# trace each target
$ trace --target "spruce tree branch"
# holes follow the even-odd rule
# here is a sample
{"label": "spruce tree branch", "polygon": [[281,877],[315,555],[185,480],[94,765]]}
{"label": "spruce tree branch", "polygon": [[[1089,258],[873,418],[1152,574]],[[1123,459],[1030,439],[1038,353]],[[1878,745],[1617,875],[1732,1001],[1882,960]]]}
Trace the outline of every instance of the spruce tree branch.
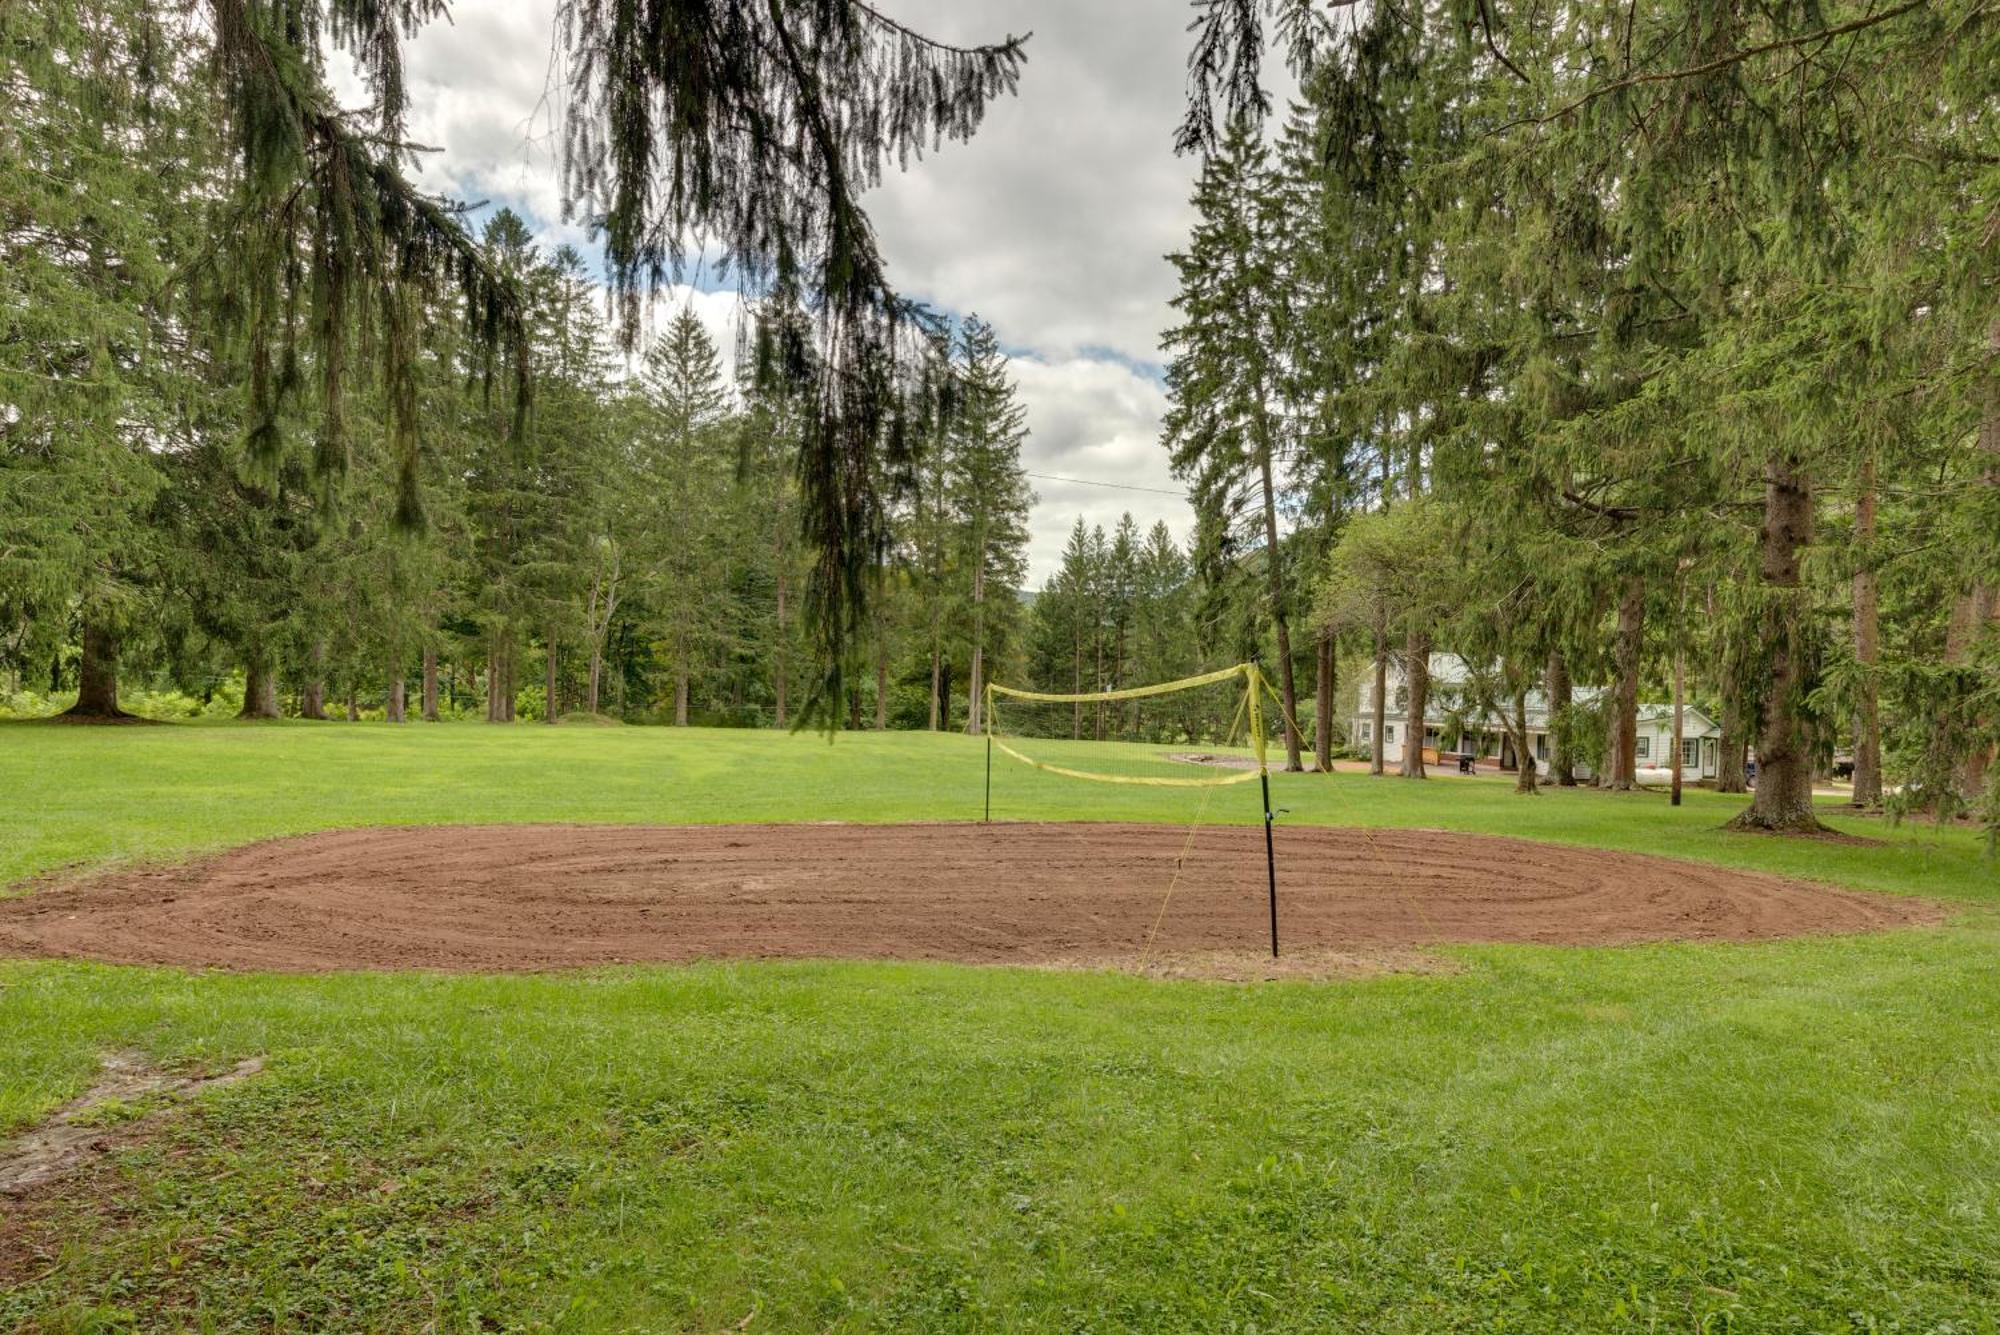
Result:
{"label": "spruce tree branch", "polygon": [[1729,53],[1698,65],[1629,76],[1589,90],[1571,101],[1544,115],[1519,118],[1503,124],[1489,133],[1488,138],[1525,125],[1543,125],[1559,119],[1615,92],[1642,85],[1677,81],[1719,71],[1764,54],[1829,40],[1890,21],[1928,5],[1931,0],[1904,0],[1890,9],[1806,34],[1776,40]]}
{"label": "spruce tree branch", "polygon": [[1484,42],[1490,54],[1517,78],[1523,85],[1531,82],[1526,74],[1501,50],[1496,41],[1493,30],[1493,23],[1487,0],[1477,0],[1477,6]]}
{"label": "spruce tree branch", "polygon": [[880,27],[933,51],[958,56],[984,58],[1016,51],[1033,36],[1032,30],[1017,37],[1011,34],[1003,42],[967,47],[940,41],[912,28],[862,0],[852,0],[855,8]]}

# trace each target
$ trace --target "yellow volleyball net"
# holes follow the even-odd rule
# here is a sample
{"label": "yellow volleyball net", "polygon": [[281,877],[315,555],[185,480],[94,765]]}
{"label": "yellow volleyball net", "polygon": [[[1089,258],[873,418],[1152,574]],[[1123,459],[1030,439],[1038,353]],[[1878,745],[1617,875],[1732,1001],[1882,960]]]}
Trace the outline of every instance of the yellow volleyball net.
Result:
{"label": "yellow volleyball net", "polygon": [[[1106,691],[1070,693],[1038,692],[992,683],[985,687],[985,727],[991,746],[1010,759],[1046,773],[1090,782],[1174,788],[1220,787],[1256,781],[1267,769],[1264,706],[1275,699],[1256,664],[1240,664],[1205,674],[1157,684]],[[1121,773],[1079,768],[1029,754],[1037,742],[1066,737],[1070,740],[1130,740],[1180,746],[1190,768],[1198,764],[1212,766],[1214,773],[1169,776]],[[1234,755],[1241,739],[1249,742],[1249,756]]]}
{"label": "yellow volleyball net", "polygon": [[[991,821],[994,753],[1049,775],[1088,782],[1176,789],[1214,789],[1259,781],[1261,787],[1270,905],[1271,956],[1278,955],[1277,901],[1265,710],[1275,706],[1283,726],[1283,705],[1255,663],[1244,663],[1196,676],[1144,686],[1096,692],[1039,692],[988,682],[983,693],[986,758],[986,820]],[[1090,761],[1056,763],[1048,743],[1061,741],[1138,741],[1169,748],[1164,756],[1141,757],[1140,764],[1167,758],[1190,772],[1180,774],[1128,773],[1085,767]],[[1161,919],[1179,881],[1197,830],[1206,814],[1209,794],[1204,792],[1161,905]],[[1127,754],[1095,747],[1081,753],[1094,757]],[[1149,953],[1160,923],[1156,920],[1145,945]]]}

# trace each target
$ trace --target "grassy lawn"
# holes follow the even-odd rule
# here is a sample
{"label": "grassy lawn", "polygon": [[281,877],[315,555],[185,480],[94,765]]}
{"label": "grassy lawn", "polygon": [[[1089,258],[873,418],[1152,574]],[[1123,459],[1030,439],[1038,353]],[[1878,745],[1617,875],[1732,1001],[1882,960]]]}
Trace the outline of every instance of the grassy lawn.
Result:
{"label": "grassy lawn", "polygon": [[[1287,822],[1431,826],[1638,850],[1963,901],[1965,913],[1942,929],[1749,946],[1453,949],[1456,973],[1246,986],[927,965],[758,964],[620,969],[545,977],[250,976],[0,962],[0,1129],[25,1125],[89,1084],[100,1052],[131,1047],[171,1065],[214,1070],[261,1053],[265,1074],[208,1095],[38,1209],[33,1228],[67,1239],[59,1260],[0,1287],[0,1328],[230,1328],[929,1329],[2000,1329],[2000,876],[1969,833],[1845,822],[1883,844],[1786,843],[1719,832],[1734,800],[1562,792],[1521,800],[1500,781],[1277,777]],[[282,833],[383,822],[967,819],[980,814],[984,749],[962,737],[804,737],[627,729],[334,726],[92,728],[0,726],[0,883],[70,864],[176,856]],[[1187,821],[1198,793],[1076,785],[995,761],[996,816]],[[1088,767],[1176,773],[1143,747],[1042,747]],[[1213,793],[1209,819],[1255,819],[1253,786]]]}

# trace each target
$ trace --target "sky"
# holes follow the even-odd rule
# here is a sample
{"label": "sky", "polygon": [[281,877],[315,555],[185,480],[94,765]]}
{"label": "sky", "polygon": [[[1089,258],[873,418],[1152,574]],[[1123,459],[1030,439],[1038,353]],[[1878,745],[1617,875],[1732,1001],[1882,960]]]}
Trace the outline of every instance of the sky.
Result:
{"label": "sky", "polygon": [[[994,326],[1009,354],[1032,431],[1023,455],[1029,473],[1118,483],[1118,489],[1031,477],[1038,500],[1031,522],[1030,585],[1037,588],[1056,567],[1066,535],[1078,515],[1109,530],[1128,509],[1144,529],[1163,519],[1185,541],[1193,519],[1182,488],[1171,476],[1158,433],[1165,406],[1159,338],[1171,322],[1175,275],[1165,256],[1186,241],[1195,164],[1175,157],[1170,146],[1183,104],[1188,8],[1181,0],[879,0],[882,9],[944,41],[967,44],[1033,32],[1017,96],[992,105],[980,133],[888,175],[866,200],[894,281],[902,292],[955,316],[976,314]],[[554,0],[453,0],[450,19],[427,26],[407,47],[411,138],[440,151],[425,156],[418,178],[440,194],[514,207],[550,245],[566,239],[595,256],[582,229],[562,227],[551,86]],[[690,288],[660,298],[655,322],[690,300],[718,336],[731,341],[739,303],[725,282],[697,273]],[[358,103],[358,84],[342,78],[336,91]]]}

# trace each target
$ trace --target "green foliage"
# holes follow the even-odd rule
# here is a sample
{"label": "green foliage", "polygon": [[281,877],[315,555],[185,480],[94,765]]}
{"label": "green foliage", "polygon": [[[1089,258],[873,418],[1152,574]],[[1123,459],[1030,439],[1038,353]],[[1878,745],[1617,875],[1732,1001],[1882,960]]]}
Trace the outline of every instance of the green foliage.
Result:
{"label": "green foliage", "polygon": [[[1978,1329],[1994,1305],[2000,1160],[1986,1127],[1996,1094],[1993,880],[1969,833],[1835,818],[1882,845],[1748,839],[1716,828],[1740,800],[1697,792],[1678,813],[1657,796],[1567,792],[1522,805],[1496,780],[1387,785],[1358,776],[1277,775],[1273,795],[1294,821],[1483,830],[1669,854],[1959,900],[1957,923],[1881,936],[1715,945],[1452,948],[1438,974],[1242,986],[1073,973],[893,963],[747,963],[511,977],[359,974],[300,978],[19,961],[0,965],[0,1129],[28,1125],[90,1084],[101,1052],[136,1048],[171,1069],[212,1070],[262,1055],[263,1075],[195,1098],[110,1161],[112,1195],[59,1194],[51,1259],[0,1294],[0,1324],[34,1327],[116,1312],[128,1324],[515,1324],[714,1329],[739,1324],[947,1327],[1314,1328],[1813,1326],[1828,1320]],[[0,771],[0,877],[372,821],[768,819],[976,816],[981,745],[968,737],[483,728],[171,727],[107,730],[9,724]],[[1004,792],[1011,816],[1156,820],[1176,840],[1195,798],[1013,773]],[[1157,747],[1049,742],[1067,762],[1162,773]],[[70,799],[55,809],[35,799],[48,773],[72,776]],[[1249,800],[1210,815],[1257,820]]]}

